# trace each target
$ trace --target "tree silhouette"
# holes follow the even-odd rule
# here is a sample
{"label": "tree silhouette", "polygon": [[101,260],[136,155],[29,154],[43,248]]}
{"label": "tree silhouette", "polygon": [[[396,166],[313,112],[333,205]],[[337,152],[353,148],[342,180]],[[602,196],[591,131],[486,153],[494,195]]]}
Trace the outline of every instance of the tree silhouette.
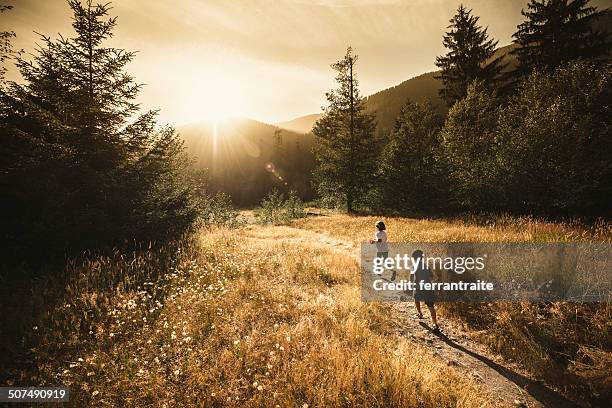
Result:
{"label": "tree silhouette", "polygon": [[461,4],[455,15],[450,21],[449,30],[443,37],[443,44],[449,50],[446,55],[438,56],[435,63],[442,73],[436,78],[441,79],[443,86],[439,93],[450,107],[457,101],[466,96],[468,86],[477,79],[483,85],[493,87],[498,84],[502,70],[506,66],[501,62],[502,56],[492,59],[498,42],[489,39],[486,28],[482,28],[478,26],[479,17],[472,15],[472,10],[468,10]]}
{"label": "tree silhouette", "polygon": [[380,161],[381,185],[382,196],[385,207],[401,210],[430,210],[449,205],[446,188],[444,168],[438,160],[440,145],[439,134],[443,121],[441,115],[435,111],[431,104],[427,103],[422,104],[408,101],[402,109],[387,143],[383,150]]}
{"label": "tree silhouette", "polygon": [[197,218],[199,185],[196,175],[188,170],[189,162],[184,156],[182,143],[172,128],[158,128],[155,121],[156,111],[140,113],[135,98],[141,88],[123,68],[133,59],[134,53],[104,46],[104,41],[111,37],[117,20],[107,16],[111,6],[73,0],[68,3],[73,13],[74,37],[55,40],[45,36],[32,61],[17,56],[17,63],[25,84],[10,83],[0,94],[0,125],[4,136],[0,151],[3,160],[0,180],[5,195],[0,212],[7,217],[2,238],[11,246],[26,250],[38,242],[41,254],[47,251],[60,255],[64,252],[115,244],[125,239],[153,239],[180,233]]}
{"label": "tree silhouette", "polygon": [[[4,62],[13,54],[13,50],[11,42],[12,38],[16,36],[13,31],[0,31],[0,82],[4,80],[7,70],[5,66],[4,67]],[[14,7],[5,5],[0,5],[0,14],[12,9]]]}
{"label": "tree silhouette", "polygon": [[355,67],[358,57],[349,46],[345,56],[331,67],[337,72],[336,81],[339,87],[325,94],[328,102],[323,116],[314,125],[313,132],[318,142],[315,151],[317,166],[314,172],[314,177],[318,193],[324,197],[334,197],[344,205],[349,212],[353,212],[356,204],[371,186],[376,150],[374,134],[375,128],[374,115],[365,113],[364,102],[358,91],[358,83],[355,73]]}
{"label": "tree silhouette", "polygon": [[526,10],[522,10],[522,14],[526,17],[526,21],[518,25],[518,31],[513,35],[519,47],[512,52],[518,57],[519,63],[518,75],[528,74],[532,69],[537,68],[552,70],[566,62],[578,59],[599,59],[610,51],[610,43],[605,32],[593,30],[593,21],[604,14],[608,10],[598,11],[596,7],[588,6],[589,0],[530,0]]}

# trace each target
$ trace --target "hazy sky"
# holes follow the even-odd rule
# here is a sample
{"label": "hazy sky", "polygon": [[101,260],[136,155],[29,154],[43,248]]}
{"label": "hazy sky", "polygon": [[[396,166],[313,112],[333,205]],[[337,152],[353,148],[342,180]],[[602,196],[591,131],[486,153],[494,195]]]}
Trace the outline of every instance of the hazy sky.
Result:
{"label": "hazy sky", "polygon": [[[140,51],[128,69],[145,86],[139,98],[143,108],[161,108],[160,120],[178,125],[226,115],[245,116],[269,122],[276,122],[319,111],[324,102],[324,93],[333,86],[333,73],[329,65],[341,57],[350,43],[360,56],[358,71],[363,96],[397,84],[415,75],[434,70],[434,57],[443,53],[442,35],[460,1],[450,0],[202,0],[114,0],[111,15],[118,15],[118,25],[112,46]],[[3,0],[16,8],[0,17],[0,24],[16,32],[15,47],[31,50],[37,36],[34,31],[54,36],[58,33],[72,35],[69,10],[64,0]],[[512,34],[522,19],[520,12],[528,0],[464,0],[464,4],[481,17],[481,24],[489,27],[489,34],[503,45],[510,43]],[[612,0],[593,1],[598,7],[612,7]]]}

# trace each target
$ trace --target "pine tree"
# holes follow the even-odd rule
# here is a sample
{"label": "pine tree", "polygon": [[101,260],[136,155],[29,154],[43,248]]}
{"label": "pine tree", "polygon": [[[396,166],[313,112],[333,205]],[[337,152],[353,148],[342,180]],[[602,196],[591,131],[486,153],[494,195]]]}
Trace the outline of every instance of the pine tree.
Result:
{"label": "pine tree", "polygon": [[281,160],[285,161],[285,149],[283,145],[283,141],[282,130],[279,128],[275,128],[273,136],[273,149],[272,156],[274,161],[278,164]]}
{"label": "pine tree", "polygon": [[442,71],[437,78],[442,80],[443,86],[439,93],[450,106],[466,95],[468,87],[473,81],[477,80],[486,86],[494,87],[500,81],[501,73],[505,66],[502,62],[502,56],[492,59],[498,42],[490,39],[487,33],[487,28],[482,28],[478,26],[479,17],[472,15],[472,10],[467,10],[464,6],[460,5],[455,16],[450,20],[449,31],[443,36],[443,45],[449,50],[447,54],[436,58],[435,64]]}
{"label": "pine tree", "polygon": [[358,57],[349,46],[346,53],[342,59],[331,66],[337,72],[336,81],[339,87],[325,94],[329,105],[325,108],[323,117],[318,120],[313,129],[317,142],[314,153],[318,164],[313,174],[319,196],[341,202],[349,212],[353,212],[357,203],[364,198],[364,194],[371,186],[374,170],[374,162],[376,155],[376,146],[374,132],[376,127],[373,115],[365,112],[365,104],[358,91],[358,83],[355,73],[355,67]]}
{"label": "pine tree", "polygon": [[454,200],[461,206],[468,210],[474,210],[497,209],[499,192],[497,187],[499,178],[497,156],[496,132],[500,106],[496,93],[476,82],[469,86],[467,96],[458,102],[450,109],[444,126],[441,131],[441,142],[444,160],[448,167],[449,177]]}
{"label": "pine tree", "polygon": [[116,26],[116,18],[108,18],[109,5],[96,5],[73,0],[68,3],[73,13],[74,37],[55,40],[42,36],[42,44],[31,62],[18,56],[18,65],[25,84],[10,83],[0,94],[0,125],[2,132],[0,155],[3,159],[0,182],[7,198],[2,201],[1,213],[7,217],[2,239],[25,250],[38,242],[40,247],[60,255],[64,252],[115,244],[124,240],[145,239],[150,240],[180,233],[198,217],[198,176],[189,171],[189,162],[185,157],[180,139],[172,127],[157,128],[155,111],[140,113],[135,98],[141,88],[124,69],[135,53],[103,46]]}
{"label": "pine tree", "polygon": [[[4,80],[7,70],[4,63],[10,56],[13,52],[12,44],[11,43],[11,39],[15,37],[15,33],[12,31],[0,31],[0,83]],[[0,14],[12,9],[12,6],[0,5]]]}
{"label": "pine tree", "polygon": [[380,171],[383,202],[385,207],[400,210],[429,210],[449,207],[445,171],[439,159],[440,147],[439,133],[443,122],[441,115],[435,111],[430,103],[415,103],[408,101],[404,106],[395,123],[394,129],[381,155]]}
{"label": "pine tree", "polygon": [[519,62],[518,75],[528,74],[533,68],[540,68],[552,70],[566,62],[578,59],[598,59],[610,52],[610,43],[607,38],[607,34],[593,29],[593,21],[603,15],[607,10],[598,11],[596,7],[588,6],[589,0],[530,0],[526,10],[522,10],[522,15],[526,17],[526,21],[518,25],[518,30],[513,36],[519,46],[513,53],[517,55]]}

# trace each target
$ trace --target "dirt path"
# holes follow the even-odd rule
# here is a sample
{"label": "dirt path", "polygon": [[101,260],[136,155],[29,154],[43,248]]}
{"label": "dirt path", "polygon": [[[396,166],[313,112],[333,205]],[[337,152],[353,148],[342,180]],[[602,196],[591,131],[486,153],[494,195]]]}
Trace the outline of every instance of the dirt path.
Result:
{"label": "dirt path", "polygon": [[[417,319],[414,302],[387,302],[397,335],[408,339],[424,347],[432,354],[432,358],[438,358],[481,383],[496,400],[494,402],[501,407],[549,407],[560,408],[577,406],[574,402],[570,401],[561,394],[531,379],[517,367],[505,361],[502,357],[492,355],[483,345],[470,339],[469,335],[456,324],[439,316],[441,333],[433,333],[429,325],[427,309],[424,304],[422,308],[426,319],[422,320]],[[325,233],[286,226],[265,228],[252,226],[245,228],[245,234],[249,239],[262,240],[272,240],[296,244],[302,244],[323,247],[353,257],[359,265],[360,259],[360,250],[358,244],[334,238]]]}

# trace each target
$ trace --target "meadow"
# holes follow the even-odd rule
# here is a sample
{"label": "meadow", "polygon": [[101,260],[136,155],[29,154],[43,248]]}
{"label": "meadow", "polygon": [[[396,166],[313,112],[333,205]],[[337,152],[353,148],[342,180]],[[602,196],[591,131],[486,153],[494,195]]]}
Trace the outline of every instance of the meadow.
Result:
{"label": "meadow", "polygon": [[[11,385],[67,385],[71,391],[71,406],[244,406],[281,407],[360,406],[383,407],[472,407],[533,405],[529,395],[522,401],[510,399],[438,352],[429,341],[420,341],[400,327],[412,317],[388,303],[362,303],[359,288],[358,244],[369,237],[376,217],[324,213],[278,226],[248,223],[236,229],[203,229],[172,244],[102,257],[89,255],[68,263],[62,276],[35,282],[10,296],[3,296],[3,337],[2,382]],[[464,334],[465,342],[479,343],[530,377],[573,396],[574,400],[599,404],[610,390],[612,309],[606,304],[554,304],[505,303],[482,305],[441,305],[442,325]],[[609,240],[612,236],[608,223],[591,227],[511,218],[481,220],[475,217],[451,219],[386,218],[391,240],[468,241]]]}

